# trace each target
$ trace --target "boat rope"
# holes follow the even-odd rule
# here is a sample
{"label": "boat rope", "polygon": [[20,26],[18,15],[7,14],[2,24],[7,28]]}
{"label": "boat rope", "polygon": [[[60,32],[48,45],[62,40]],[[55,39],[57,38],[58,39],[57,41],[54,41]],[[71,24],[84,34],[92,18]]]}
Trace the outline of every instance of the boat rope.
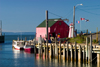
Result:
{"label": "boat rope", "polygon": [[[90,62],[94,61],[97,57],[97,55],[94,59],[93,57],[93,61],[92,59]],[[87,63],[89,63],[88,61]]]}

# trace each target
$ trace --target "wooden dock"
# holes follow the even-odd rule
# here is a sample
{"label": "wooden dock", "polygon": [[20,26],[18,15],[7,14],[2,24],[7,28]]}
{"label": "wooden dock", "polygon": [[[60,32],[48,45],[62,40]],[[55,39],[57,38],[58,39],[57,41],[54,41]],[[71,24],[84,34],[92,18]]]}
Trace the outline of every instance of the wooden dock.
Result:
{"label": "wooden dock", "polygon": [[62,44],[60,41],[58,44],[55,40],[55,43],[48,43],[48,45],[47,47],[46,43],[39,44],[35,44],[34,51],[34,53],[39,53],[39,56],[42,56],[43,54],[43,53],[48,57],[58,59],[62,57],[60,56],[63,56],[63,60],[65,60],[70,61],[68,60],[81,63],[82,62],[88,64],[86,63],[90,64],[95,60],[97,60],[97,63],[100,67],[100,45],[98,45],[92,44],[92,35],[90,35],[90,43],[88,43],[88,38],[86,38],[86,44],[77,44],[76,42],[73,44],[68,43],[68,42]]}

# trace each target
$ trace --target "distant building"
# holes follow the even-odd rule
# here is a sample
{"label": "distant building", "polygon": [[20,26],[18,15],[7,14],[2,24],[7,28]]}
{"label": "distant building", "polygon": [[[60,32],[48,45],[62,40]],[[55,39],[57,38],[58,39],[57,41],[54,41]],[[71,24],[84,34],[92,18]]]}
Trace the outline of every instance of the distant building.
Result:
{"label": "distant building", "polygon": [[0,43],[4,43],[5,42],[5,38],[4,40],[5,36],[3,35],[2,34],[2,21],[0,19]]}
{"label": "distant building", "polygon": [[[60,19],[56,19],[56,22],[55,19],[49,19],[48,24],[48,38],[50,38],[50,36],[57,37],[59,34],[61,39],[62,38],[68,37],[69,30],[69,26],[62,20]],[[41,34],[42,38],[46,39],[45,38],[46,34],[46,20],[43,21],[43,22],[39,24],[36,28],[36,39],[38,39],[38,36],[39,38]]]}

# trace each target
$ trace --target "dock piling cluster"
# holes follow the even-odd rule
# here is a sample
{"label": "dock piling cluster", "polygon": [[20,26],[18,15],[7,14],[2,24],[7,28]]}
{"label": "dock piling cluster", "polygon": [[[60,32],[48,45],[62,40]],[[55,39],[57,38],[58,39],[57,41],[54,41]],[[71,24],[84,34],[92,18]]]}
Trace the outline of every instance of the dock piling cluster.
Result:
{"label": "dock piling cluster", "polygon": [[[88,63],[89,64],[93,62],[94,57],[98,56],[97,57],[97,62],[99,65],[100,61],[100,51],[98,54],[98,51],[96,51],[97,46],[95,45],[94,47],[92,44],[92,35],[90,35],[90,44],[88,44],[88,39],[86,36],[86,44],[85,45],[77,44],[75,41],[73,45],[71,42],[71,44],[67,42],[62,44],[59,40],[59,42],[58,44],[55,37],[55,43],[48,43],[48,47],[46,43],[44,43],[40,45],[35,45],[34,49],[34,53],[39,53],[39,56],[43,56],[43,52],[45,56],[47,56],[48,59],[49,57],[52,58],[59,59],[59,61],[62,56],[63,58],[63,60],[70,61],[68,60],[81,63],[82,62],[87,64]],[[93,53],[95,56],[92,57]]]}

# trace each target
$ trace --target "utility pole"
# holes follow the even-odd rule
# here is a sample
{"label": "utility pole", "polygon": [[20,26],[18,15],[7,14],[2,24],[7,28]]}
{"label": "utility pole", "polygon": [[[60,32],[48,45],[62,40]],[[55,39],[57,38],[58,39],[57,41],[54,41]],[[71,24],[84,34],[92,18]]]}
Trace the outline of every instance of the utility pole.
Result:
{"label": "utility pole", "polygon": [[74,35],[75,27],[75,8],[79,5],[84,5],[82,4],[77,4],[77,5],[73,7],[73,39],[74,37],[75,33]]}
{"label": "utility pole", "polygon": [[75,5],[73,8],[73,37],[74,39],[74,35],[75,27]]}
{"label": "utility pole", "polygon": [[46,41],[47,45],[46,43],[47,47],[47,57],[48,55],[48,10],[46,10],[46,39],[47,37]]}

